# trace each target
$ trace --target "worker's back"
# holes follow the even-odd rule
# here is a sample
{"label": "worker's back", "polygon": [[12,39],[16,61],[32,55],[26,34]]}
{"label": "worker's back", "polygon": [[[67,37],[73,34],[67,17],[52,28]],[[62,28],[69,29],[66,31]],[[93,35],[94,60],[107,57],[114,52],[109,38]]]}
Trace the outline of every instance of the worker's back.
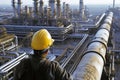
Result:
{"label": "worker's back", "polygon": [[16,70],[15,73],[16,71],[14,78],[14,80],[71,80],[70,74],[68,73],[63,69],[62,69],[58,63],[54,61],[50,62],[50,61],[38,58],[38,57],[33,56],[30,58],[22,60],[20,64],[18,65]]}

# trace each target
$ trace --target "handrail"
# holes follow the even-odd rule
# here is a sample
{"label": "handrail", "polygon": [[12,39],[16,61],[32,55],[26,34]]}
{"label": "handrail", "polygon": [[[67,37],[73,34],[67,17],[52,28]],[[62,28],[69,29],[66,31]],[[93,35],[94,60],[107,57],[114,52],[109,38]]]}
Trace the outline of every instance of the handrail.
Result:
{"label": "handrail", "polygon": [[65,67],[74,55],[79,48],[86,39],[87,39],[88,35],[89,34],[85,34],[84,38],[80,41],[73,51],[71,52],[69,57],[67,57],[67,59],[60,65],[64,68]]}

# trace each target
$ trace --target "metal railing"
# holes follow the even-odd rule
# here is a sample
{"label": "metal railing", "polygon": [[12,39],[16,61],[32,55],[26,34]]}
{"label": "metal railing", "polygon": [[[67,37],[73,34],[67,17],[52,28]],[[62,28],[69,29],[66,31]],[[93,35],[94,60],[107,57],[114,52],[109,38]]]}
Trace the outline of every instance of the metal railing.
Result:
{"label": "metal railing", "polygon": [[27,57],[26,53],[24,53],[22,54],[16,58],[12,60],[1,66],[0,67],[0,80],[9,80],[13,78],[13,72],[15,71],[13,71],[16,66],[20,63],[20,61],[26,57]]}

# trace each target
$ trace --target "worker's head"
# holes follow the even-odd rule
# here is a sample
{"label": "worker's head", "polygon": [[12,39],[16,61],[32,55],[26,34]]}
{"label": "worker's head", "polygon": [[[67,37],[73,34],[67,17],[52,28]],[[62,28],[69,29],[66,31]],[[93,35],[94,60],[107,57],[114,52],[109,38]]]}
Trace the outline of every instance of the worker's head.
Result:
{"label": "worker's head", "polygon": [[48,50],[53,43],[54,42],[54,38],[53,40],[49,32],[45,29],[42,29],[38,31],[33,35],[31,43],[31,46],[34,51],[40,51],[44,53],[47,51],[48,51]]}

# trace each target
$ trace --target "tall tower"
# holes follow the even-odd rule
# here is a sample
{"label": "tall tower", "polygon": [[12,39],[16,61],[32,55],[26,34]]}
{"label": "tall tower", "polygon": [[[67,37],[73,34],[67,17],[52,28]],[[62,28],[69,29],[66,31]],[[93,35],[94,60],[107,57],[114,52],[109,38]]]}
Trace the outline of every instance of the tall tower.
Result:
{"label": "tall tower", "polygon": [[63,4],[63,13],[62,14],[65,19],[66,17],[66,5],[64,1]]}
{"label": "tall tower", "polygon": [[15,4],[15,0],[12,0],[12,5],[14,12],[14,17],[17,17]]}
{"label": "tall tower", "polygon": [[69,13],[70,11],[69,4],[66,4],[66,18],[69,19]]}
{"label": "tall tower", "polygon": [[33,11],[32,13],[33,10],[32,7],[29,7],[29,16],[33,17],[32,16]]}
{"label": "tall tower", "polygon": [[58,18],[62,17],[61,16],[61,7],[60,0],[57,0],[57,13],[56,13]]}
{"label": "tall tower", "polygon": [[34,18],[37,18],[38,16],[38,0],[33,0],[34,2]]}
{"label": "tall tower", "polygon": [[27,17],[29,13],[29,10],[28,6],[25,6],[25,13]]}
{"label": "tall tower", "polygon": [[39,12],[41,17],[43,17],[44,12],[43,9],[43,4],[44,6],[43,0],[40,0],[39,5],[40,3],[39,8]]}
{"label": "tall tower", "polygon": [[51,15],[54,19],[56,15],[56,0],[49,0],[49,5],[51,9]]}
{"label": "tall tower", "polygon": [[21,15],[21,3],[22,5],[21,0],[18,0],[18,7],[17,11],[18,13],[18,17],[22,16]]}
{"label": "tall tower", "polygon": [[80,0],[80,7],[79,8],[80,12],[79,10],[80,14],[80,20],[84,20],[85,16],[84,11],[85,10],[83,0]]}
{"label": "tall tower", "polygon": [[113,8],[115,8],[115,0],[113,0]]}

